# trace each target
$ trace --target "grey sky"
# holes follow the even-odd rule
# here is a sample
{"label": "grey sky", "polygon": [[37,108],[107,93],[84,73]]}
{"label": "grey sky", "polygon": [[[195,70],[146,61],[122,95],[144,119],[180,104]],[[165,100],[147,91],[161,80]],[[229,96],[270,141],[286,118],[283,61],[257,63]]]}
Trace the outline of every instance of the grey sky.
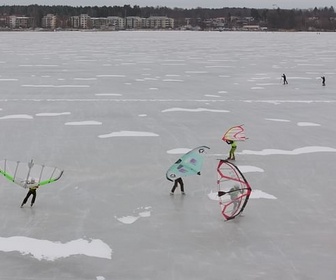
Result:
{"label": "grey sky", "polygon": [[270,9],[280,7],[278,8],[288,9],[297,8],[302,9],[318,7],[328,7],[332,6],[336,8],[336,0],[299,0],[295,1],[291,0],[205,0],[207,1],[201,0],[98,0],[94,1],[90,0],[0,0],[0,5],[27,5],[31,4],[48,5],[59,5],[82,6],[108,6],[139,5],[140,7],[149,6],[161,6],[185,8],[194,8],[198,7],[209,8],[236,7],[259,8],[268,8]]}

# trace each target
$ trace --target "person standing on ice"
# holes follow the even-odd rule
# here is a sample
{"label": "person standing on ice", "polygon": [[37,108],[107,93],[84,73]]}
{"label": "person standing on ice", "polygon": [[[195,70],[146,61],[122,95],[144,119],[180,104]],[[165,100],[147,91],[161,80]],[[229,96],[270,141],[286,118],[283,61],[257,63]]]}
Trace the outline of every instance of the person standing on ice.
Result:
{"label": "person standing on ice", "polygon": [[27,180],[27,181],[24,185],[25,188],[29,188],[29,190],[21,205],[21,209],[27,202],[27,201],[31,195],[33,196],[31,202],[31,208],[35,202],[36,196],[36,191],[39,186],[38,182],[34,181],[36,180],[32,178],[33,179]]}
{"label": "person standing on ice", "polygon": [[321,77],[322,81],[322,86],[325,86],[325,76],[323,76]]}
{"label": "person standing on ice", "polygon": [[231,147],[231,148],[229,152],[229,158],[228,156],[227,160],[235,160],[235,153],[237,146],[236,142],[232,140],[226,140],[226,143],[232,146]]}
{"label": "person standing on ice", "polygon": [[282,75],[283,81],[283,85],[288,84],[288,82],[285,74]]}
{"label": "person standing on ice", "polygon": [[174,184],[171,190],[170,194],[173,195],[178,185],[180,185],[181,193],[184,195],[185,194],[184,189],[184,184],[182,178],[180,178],[182,177],[178,178],[174,180]]}

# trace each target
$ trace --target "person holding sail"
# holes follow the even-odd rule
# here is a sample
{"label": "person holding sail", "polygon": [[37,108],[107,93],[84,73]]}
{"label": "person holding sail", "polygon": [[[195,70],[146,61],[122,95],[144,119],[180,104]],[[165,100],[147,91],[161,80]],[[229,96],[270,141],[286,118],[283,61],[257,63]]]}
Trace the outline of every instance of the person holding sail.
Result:
{"label": "person holding sail", "polygon": [[285,74],[282,75],[283,81],[283,85],[288,84],[287,78]]}
{"label": "person holding sail", "polygon": [[184,185],[183,181],[181,177],[178,178],[174,180],[174,184],[171,190],[170,194],[173,195],[178,185],[180,185],[181,192],[184,196],[185,192],[184,191]]}
{"label": "person holding sail", "polygon": [[237,148],[237,146],[236,141],[230,140],[226,140],[226,143],[232,146],[231,147],[231,148],[229,152],[229,158],[228,156],[227,160],[235,160],[235,152]]}
{"label": "person holding sail", "polygon": [[21,208],[26,204],[28,200],[31,195],[33,196],[31,202],[31,208],[35,202],[36,198],[36,191],[39,186],[38,182],[33,178],[30,179],[28,179],[23,185],[24,188],[29,188],[29,190],[21,205]]}

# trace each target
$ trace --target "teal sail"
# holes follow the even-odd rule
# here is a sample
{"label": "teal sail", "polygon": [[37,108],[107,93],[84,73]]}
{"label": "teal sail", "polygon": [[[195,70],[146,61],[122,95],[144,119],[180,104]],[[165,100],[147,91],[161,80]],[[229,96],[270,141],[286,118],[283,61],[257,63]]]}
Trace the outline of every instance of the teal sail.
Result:
{"label": "teal sail", "polygon": [[0,174],[4,176],[7,179],[22,187],[26,188],[30,184],[32,180],[40,186],[46,185],[50,183],[54,182],[61,178],[63,174],[63,170],[56,167],[54,167],[38,164],[33,161],[25,162],[9,160],[5,159],[6,160],[0,160]]}
{"label": "teal sail", "polygon": [[166,174],[166,178],[170,181],[172,181],[178,178],[183,177],[200,174],[201,169],[203,164],[204,156],[205,152],[210,148],[206,146],[202,146],[195,148],[185,154],[174,163],[168,170]]}

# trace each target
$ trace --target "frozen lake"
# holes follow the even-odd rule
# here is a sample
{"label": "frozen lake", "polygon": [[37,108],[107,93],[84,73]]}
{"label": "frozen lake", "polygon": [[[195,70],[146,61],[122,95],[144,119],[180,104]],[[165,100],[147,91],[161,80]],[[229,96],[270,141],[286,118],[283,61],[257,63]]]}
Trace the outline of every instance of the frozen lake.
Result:
{"label": "frozen lake", "polygon": [[[336,278],[336,231],[334,162],[336,157],[335,95],[336,91],[336,38],[334,33],[158,32],[0,32],[0,137],[1,159],[26,161],[31,160],[64,169],[64,175],[59,181],[39,188],[35,207],[19,207],[27,191],[2,177],[0,191],[0,279],[146,280],[224,279],[331,280]],[[225,223],[215,197],[217,159],[227,157],[229,146],[220,139],[229,126],[244,124],[248,140],[237,145],[236,161],[254,191],[242,217]],[[184,180],[186,196],[181,196],[178,189],[173,197],[169,195],[172,184],[165,177],[166,170],[185,152],[202,144],[211,148],[206,156],[201,176],[189,177]],[[287,75],[288,85],[282,85],[282,73]],[[321,76],[326,76],[326,86],[322,86]]]}

